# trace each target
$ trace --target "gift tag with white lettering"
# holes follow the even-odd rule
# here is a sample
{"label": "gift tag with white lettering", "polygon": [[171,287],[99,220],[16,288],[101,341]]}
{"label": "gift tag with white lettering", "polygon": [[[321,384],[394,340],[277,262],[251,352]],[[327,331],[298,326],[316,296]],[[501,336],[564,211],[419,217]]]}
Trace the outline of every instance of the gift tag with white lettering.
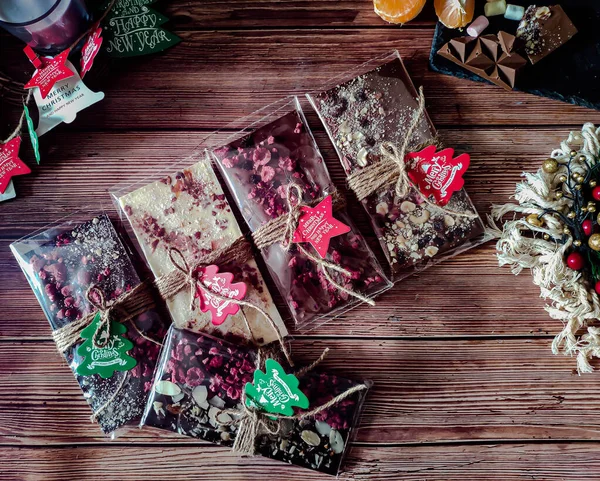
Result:
{"label": "gift tag with white lettering", "polygon": [[[71,77],[60,81],[56,83],[44,99],[38,89],[34,89],[34,96],[39,112],[39,122],[36,132],[39,137],[49,131],[62,122],[71,123],[76,117],[77,113],[94,104],[104,98],[104,92],[92,92],[83,82],[77,73]],[[68,60],[66,64],[69,68],[76,72],[72,64]]]}
{"label": "gift tag with white lettering", "polygon": [[104,50],[111,57],[127,57],[144,55],[162,51],[180,42],[179,37],[161,27],[169,19],[148,6],[157,0],[117,0],[107,17],[103,22],[104,33],[105,37]]}

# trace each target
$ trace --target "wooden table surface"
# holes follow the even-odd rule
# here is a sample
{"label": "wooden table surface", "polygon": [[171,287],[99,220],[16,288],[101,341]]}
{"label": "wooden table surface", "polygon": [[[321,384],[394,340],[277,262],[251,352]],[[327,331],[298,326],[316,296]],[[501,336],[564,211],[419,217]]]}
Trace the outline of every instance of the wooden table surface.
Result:
{"label": "wooden table surface", "polygon": [[[431,10],[406,27],[387,26],[373,13],[371,0],[292,0],[173,1],[158,8],[172,19],[173,29],[184,41],[163,54],[115,62],[89,75],[88,85],[107,94],[105,100],[80,114],[73,124],[57,128],[41,139],[42,162],[32,175],[17,179],[18,199],[0,204],[0,480],[242,480],[246,479],[305,480],[329,479],[309,471],[261,458],[240,460],[223,448],[179,436],[134,430],[110,442],[88,420],[90,412],[73,377],[55,350],[46,319],[9,250],[9,243],[85,204],[113,210],[107,189],[126,178],[141,179],[190,153],[203,134],[291,93],[306,91],[366,60],[398,48],[415,83],[424,86],[429,114],[448,144],[473,156],[465,184],[481,214],[511,195],[522,171],[535,169],[559,141],[585,121],[600,122],[600,112],[429,72],[427,62],[434,25]],[[333,349],[323,368],[354,378],[375,380],[344,477],[364,480],[560,480],[600,478],[600,373],[577,376],[574,358],[555,356],[549,351],[552,337],[562,326],[549,318],[527,272],[517,278],[506,268],[498,268],[491,242],[406,280],[382,296],[375,307],[361,307],[309,333],[294,332],[293,353],[302,361],[312,360],[326,345]],[[23,83],[30,71],[17,41],[1,36],[0,71]],[[339,163],[315,115],[308,115],[335,181],[342,188],[344,182]],[[13,93],[3,100],[0,132],[5,138],[18,111]],[[350,206],[364,231],[369,232],[362,209],[351,199]],[[31,151],[22,152],[31,165]]]}

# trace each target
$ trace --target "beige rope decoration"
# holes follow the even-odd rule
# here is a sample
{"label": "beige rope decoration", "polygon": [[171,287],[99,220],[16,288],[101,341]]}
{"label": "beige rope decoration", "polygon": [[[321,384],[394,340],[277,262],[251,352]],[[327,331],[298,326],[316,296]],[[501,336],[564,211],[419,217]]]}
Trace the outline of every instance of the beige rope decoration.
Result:
{"label": "beige rope decoration", "polygon": [[[190,302],[192,306],[196,297],[196,289],[200,288],[204,293],[221,301],[228,302],[239,306],[252,308],[261,314],[272,328],[276,335],[282,351],[289,363],[293,366],[293,361],[278,326],[268,313],[258,305],[252,302],[223,296],[211,290],[201,282],[199,282],[196,273],[197,269],[217,261],[224,263],[219,255],[211,255],[203,257],[200,261],[190,267],[183,255],[176,247],[169,250],[169,257],[179,275],[176,277],[181,280],[177,285],[169,283],[169,286],[175,286],[178,288],[172,287],[172,292],[174,292],[171,296],[163,295],[164,299],[176,294],[182,290],[188,285],[190,289]],[[226,248],[224,252],[230,252],[233,247],[237,245],[241,251],[242,247],[250,249],[249,244],[244,238],[240,238],[245,242],[235,243],[229,248]],[[164,287],[159,287],[159,291],[164,294],[166,290]],[[157,286],[161,280],[160,278],[157,281]],[[213,252],[217,254],[223,250]]]}
{"label": "beige rope decoration", "polygon": [[[395,183],[395,191],[397,196],[401,198],[406,197],[411,189],[421,192],[408,175],[405,159],[413,133],[421,121],[425,111],[425,100],[422,87],[419,88],[418,109],[413,113],[413,117],[400,148],[391,142],[381,142],[380,147],[381,159],[348,176],[348,185],[355,193],[357,197],[361,201],[382,187]],[[468,212],[458,212],[444,207],[430,201],[425,195],[421,195],[425,203],[454,216],[472,218],[477,218],[479,214]],[[436,137],[410,150],[420,150],[428,145],[440,145]]]}
{"label": "beige rope decoration", "polygon": [[102,412],[104,412],[116,398],[121,391],[129,377],[129,371],[124,371],[121,379],[116,389],[106,402],[105,402],[96,410],[93,413],[90,417],[90,421],[93,423],[96,423],[99,416]]}
{"label": "beige rope decoration", "polygon": [[98,335],[105,329],[109,327],[110,319],[123,323],[131,321],[136,317],[154,307],[154,301],[148,283],[142,283],[126,292],[113,301],[107,302],[102,291],[97,286],[91,286],[86,293],[87,300],[98,310],[90,313],[52,332],[57,349],[61,354],[74,345],[80,342],[82,331],[91,324],[98,311],[101,313],[102,319],[92,339],[94,347],[103,347],[107,343],[108,339],[98,342]]}
{"label": "beige rope decoration", "polygon": [[[260,249],[265,248],[275,243],[281,243],[288,252],[293,243],[293,235],[297,228],[299,218],[302,212],[301,210],[302,188],[297,184],[292,182],[287,186],[286,193],[286,198],[288,205],[288,213],[273,220],[255,231],[252,235],[256,246]],[[331,262],[311,253],[300,244],[295,244],[299,251],[316,265],[321,268],[324,275],[328,282],[338,290],[356,298],[374,307],[375,302],[367,297],[351,289],[346,288],[334,280],[328,270],[332,270],[351,278],[351,273],[343,267]],[[336,192],[334,192],[335,198],[342,197]],[[319,199],[315,204],[323,199]]]}
{"label": "beige rope decoration", "polygon": [[[233,408],[226,409],[219,411],[232,415],[234,419],[226,422],[218,422],[221,426],[239,425],[233,447],[233,452],[243,455],[255,455],[255,441],[260,434],[265,433],[276,435],[280,432],[281,425],[278,421],[283,419],[296,420],[308,419],[330,408],[356,393],[369,389],[365,383],[354,386],[334,397],[330,400],[307,411],[297,413],[293,415],[286,415],[267,413],[259,409],[246,406],[246,399],[245,390],[242,390],[241,409]],[[297,375],[303,375],[314,368],[325,358],[329,351],[327,347],[318,359],[306,367],[298,371]],[[260,368],[260,361],[257,356],[257,369]]]}

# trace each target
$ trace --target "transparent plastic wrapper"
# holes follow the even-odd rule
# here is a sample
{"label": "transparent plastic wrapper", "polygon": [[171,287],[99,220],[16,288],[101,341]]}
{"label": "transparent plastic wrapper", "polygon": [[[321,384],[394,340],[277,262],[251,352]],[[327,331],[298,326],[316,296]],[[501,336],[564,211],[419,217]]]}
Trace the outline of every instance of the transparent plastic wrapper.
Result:
{"label": "transparent plastic wrapper", "polygon": [[[96,309],[88,297],[88,290],[93,287],[109,304],[142,284],[128,252],[107,216],[103,214],[93,215],[82,213],[71,216],[13,243],[11,249],[33,290],[55,334],[62,328],[80,320]],[[124,357],[133,363],[130,358],[135,359],[135,366],[125,371],[117,370],[111,373],[85,375],[75,372],[84,362],[89,369],[91,356],[81,356],[80,349],[86,342],[86,331],[81,332],[82,339],[64,350],[64,355],[78,382],[98,424],[104,433],[112,433],[121,426],[139,422],[145,406],[162,340],[168,327],[154,309],[150,308],[120,325],[125,341],[130,348]],[[109,354],[115,344],[109,344],[105,349],[96,350],[97,355]],[[99,357],[98,361],[108,363],[115,359]]]}
{"label": "transparent plastic wrapper", "polygon": [[[326,315],[330,318],[374,297],[391,286],[373,254],[344,207],[343,200],[333,185],[324,162],[298,102],[294,100],[282,102],[275,107],[270,106],[245,119],[248,123],[244,129],[232,135],[212,152],[244,218],[252,231],[255,244],[259,248],[268,267],[299,328],[323,319]],[[320,255],[314,245],[281,239],[270,226],[278,225],[281,233],[289,222],[290,204],[312,207],[323,205],[326,201],[331,201],[332,209],[330,218],[325,217],[314,230],[319,235],[321,227],[346,226],[347,232],[331,237]],[[322,264],[321,257],[330,267]],[[270,242],[262,242],[270,236]],[[270,229],[272,234],[263,234]]]}
{"label": "transparent plastic wrapper", "polygon": [[[248,339],[259,346],[286,337],[287,331],[253,256],[250,242],[245,239],[207,157],[207,152],[202,152],[199,159],[187,158],[177,166],[170,166],[168,174],[131,185],[115,187],[112,194],[117,206],[129,222],[134,241],[156,277],[168,275],[181,268],[194,270],[194,278],[207,284],[208,278],[217,279],[212,285],[222,294],[235,296],[234,287],[242,282],[245,293],[240,299],[258,307],[270,317],[274,325],[258,310],[252,306],[223,303],[215,298],[207,299],[202,291],[196,288],[192,296],[190,287],[184,288],[165,300],[176,326],[227,338],[231,337]],[[243,244],[243,253],[237,249],[238,255],[229,255],[235,247]],[[221,255],[214,255],[221,251],[226,251]],[[211,255],[215,258],[205,262]],[[216,308],[211,310],[209,304]]]}
{"label": "transparent plastic wrapper", "polygon": [[[436,143],[436,132],[426,112],[419,113],[419,97],[398,53],[394,52],[361,65],[342,77],[334,78],[323,91],[306,95],[321,119],[337,152],[346,173],[350,178],[380,162],[383,155],[382,148],[390,144],[399,151],[414,122],[406,154],[420,150],[424,145]],[[464,251],[485,241],[484,226],[465,190],[461,189],[453,193],[448,204],[443,207],[427,201],[412,181],[405,195],[398,196],[394,180],[380,186],[360,200],[367,212],[391,268],[393,281],[397,281],[444,258]],[[452,177],[453,171],[422,164],[431,170],[427,172],[434,180],[444,182]]]}
{"label": "transparent plastic wrapper", "polygon": [[[230,410],[240,410],[245,384],[253,382],[253,374],[257,367],[257,351],[205,335],[171,327],[167,336],[156,373],[152,392],[141,424],[232,447],[240,427]],[[255,439],[256,454],[330,474],[338,474],[354,434],[370,383],[360,383],[337,376],[311,370],[298,376],[300,389],[308,399],[311,407],[322,405],[350,388],[364,384],[365,389],[354,393],[313,417],[295,420],[282,418],[278,434],[271,434],[261,431]]]}

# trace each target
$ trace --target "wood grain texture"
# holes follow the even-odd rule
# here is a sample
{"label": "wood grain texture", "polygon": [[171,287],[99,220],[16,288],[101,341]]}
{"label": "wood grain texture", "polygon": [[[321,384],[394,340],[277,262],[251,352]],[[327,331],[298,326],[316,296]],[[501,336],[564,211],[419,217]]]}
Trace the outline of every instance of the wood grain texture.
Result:
{"label": "wood grain texture", "polygon": [[[600,440],[600,425],[597,414],[600,403],[600,388],[594,376],[580,377],[572,373],[572,359],[551,355],[548,339],[420,340],[354,339],[334,338],[330,339],[298,338],[292,344],[292,351],[299,364],[311,362],[328,346],[332,350],[321,369],[356,379],[372,379],[375,384],[368,398],[357,438],[358,442],[403,444],[427,442],[518,440]],[[54,344],[50,342],[3,342],[0,357],[0,443],[41,444],[96,442],[102,439],[97,427],[89,422],[89,411],[71,374],[55,351]],[[155,431],[134,429],[122,437],[123,441],[151,440]]]}
{"label": "wood grain texture", "polygon": [[[322,86],[330,79],[376,56],[398,48],[415,83],[425,87],[428,111],[446,143],[473,156],[465,184],[481,215],[511,196],[523,170],[534,170],[568,131],[587,121],[600,123],[600,112],[429,72],[427,62],[435,18],[431,4],[413,23],[403,28],[386,24],[374,14],[371,0],[208,0],[201,2],[175,0],[157,5],[184,42],[162,54],[119,61],[100,59],[85,81],[92,89],[106,92],[105,100],[81,113],[73,124],[61,126],[41,138],[42,164],[35,167],[28,142],[23,143],[22,158],[33,166],[34,174],[15,180],[20,198],[0,205],[0,481],[140,480],[237,480],[263,478],[288,481],[332,479],[262,458],[238,459],[228,450],[166,432],[131,429],[109,443],[89,421],[89,410],[68,368],[54,349],[47,321],[9,251],[10,242],[85,205],[115,213],[107,189],[122,181],[138,181],[163,170],[188,155],[205,135],[273,101]],[[334,349],[322,368],[353,378],[374,380],[355,445],[348,459],[345,479],[366,480],[453,481],[591,480],[600,478],[597,374],[576,376],[574,359],[552,356],[549,343],[561,324],[549,319],[527,272],[517,277],[497,266],[493,243],[487,243],[402,282],[380,297],[376,308],[360,307],[307,333],[293,330],[292,353],[302,362],[314,359],[326,345]],[[31,72],[17,40],[1,34],[0,71],[23,83]],[[336,185],[344,190],[345,181],[339,163],[315,114],[306,111]],[[7,134],[20,112],[20,93],[0,91],[0,134]],[[362,209],[350,195],[349,208],[358,225],[378,250]]]}
{"label": "wood grain texture", "polygon": [[[281,465],[274,461],[263,458],[238,459],[226,449],[212,446],[175,445],[163,443],[138,446],[127,446],[107,442],[102,445],[70,447],[8,448],[0,451],[0,481],[40,481],[39,473],[43,471],[45,481],[60,481],[75,479],[101,479],[105,481],[162,481],[166,479],[180,479],[188,481],[212,481],[216,479],[232,481],[250,480],[265,476],[277,481],[314,481],[334,478],[315,475],[309,471],[294,467],[286,468],[283,476]],[[361,481],[382,481],[395,480],[418,481],[453,481],[476,480],[505,481],[565,481],[596,480],[600,464],[597,454],[600,443],[588,443],[526,444],[516,443],[455,446],[366,447],[358,446],[351,450],[342,479]]]}

